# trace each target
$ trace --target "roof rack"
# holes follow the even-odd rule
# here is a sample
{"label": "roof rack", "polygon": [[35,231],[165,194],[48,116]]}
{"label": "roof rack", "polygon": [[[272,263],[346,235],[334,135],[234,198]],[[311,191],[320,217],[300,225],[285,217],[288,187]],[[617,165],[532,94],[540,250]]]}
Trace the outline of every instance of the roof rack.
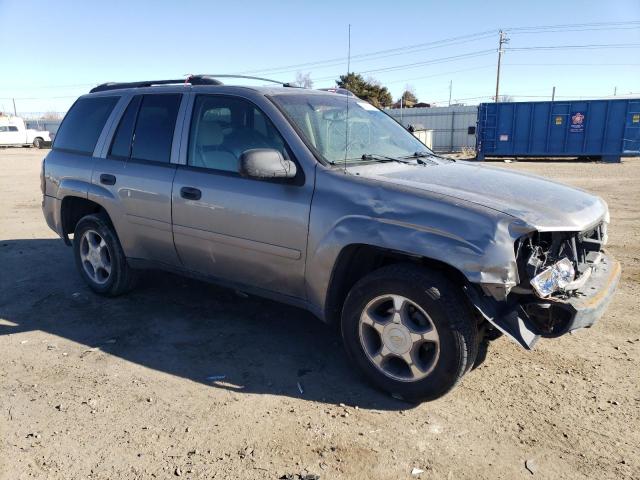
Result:
{"label": "roof rack", "polygon": [[137,88],[148,87],[156,85],[182,84],[189,83],[193,85],[222,85],[223,83],[213,78],[200,76],[190,76],[187,80],[183,79],[167,80],[153,80],[149,81],[127,82],[118,83],[114,82],[106,83],[97,86],[90,90],[90,93],[94,93],[104,91],[131,88]]}
{"label": "roof rack", "polygon": [[283,82],[267,78],[252,76],[229,74],[200,74],[189,77],[190,78],[196,77],[199,78],[207,78],[211,79],[222,78],[235,78],[257,80],[276,84],[280,85],[284,87],[297,88],[304,88],[297,85],[293,84],[289,82]]}
{"label": "roof rack", "polygon": [[197,85],[224,85],[218,78],[236,78],[257,80],[282,85],[283,87],[302,88],[295,85],[261,77],[246,76],[242,75],[220,74],[200,74],[198,75],[188,75],[186,79],[164,80],[141,81],[135,82],[124,82],[118,83],[114,82],[106,83],[97,86],[90,90],[90,93],[129,88],[137,88],[148,87],[156,85],[186,84]]}

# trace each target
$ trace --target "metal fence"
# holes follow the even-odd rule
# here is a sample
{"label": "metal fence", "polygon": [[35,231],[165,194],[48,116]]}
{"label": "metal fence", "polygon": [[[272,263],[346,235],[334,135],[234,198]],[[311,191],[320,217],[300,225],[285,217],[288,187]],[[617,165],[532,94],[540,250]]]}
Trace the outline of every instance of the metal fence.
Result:
{"label": "metal fence", "polygon": [[25,119],[25,124],[26,128],[34,129],[39,130],[46,130],[55,135],[62,121],[63,120],[53,120],[31,119]]}
{"label": "metal fence", "polygon": [[385,111],[406,127],[412,125],[417,129],[433,130],[433,150],[440,152],[450,152],[459,151],[465,148],[475,148],[476,140],[475,132],[478,113],[478,106],[457,106],[454,107],[412,108],[400,109],[390,109]]}

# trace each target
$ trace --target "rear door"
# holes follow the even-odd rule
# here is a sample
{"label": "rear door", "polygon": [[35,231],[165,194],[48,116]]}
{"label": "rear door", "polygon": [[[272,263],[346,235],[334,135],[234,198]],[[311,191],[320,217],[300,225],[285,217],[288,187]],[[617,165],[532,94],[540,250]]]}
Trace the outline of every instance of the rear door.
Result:
{"label": "rear door", "polygon": [[90,198],[94,195],[97,201],[107,207],[126,255],[130,259],[155,262],[177,267],[179,263],[173,242],[171,226],[171,190],[176,167],[171,161],[176,123],[183,95],[176,93],[132,95],[118,123],[104,156],[96,159],[91,182],[95,187],[90,193]]}
{"label": "rear door", "polygon": [[[230,282],[254,287],[300,298],[305,296],[304,272],[310,203],[313,190],[313,177],[306,176],[282,136],[265,113],[248,99],[231,95],[202,94],[194,97],[190,127],[185,132],[183,143],[188,140],[185,165],[178,166],[173,189],[173,225],[176,248],[183,264],[187,269]],[[295,179],[277,180],[258,180],[239,176],[239,160],[242,153],[251,148],[274,148],[297,164],[298,175]]]}

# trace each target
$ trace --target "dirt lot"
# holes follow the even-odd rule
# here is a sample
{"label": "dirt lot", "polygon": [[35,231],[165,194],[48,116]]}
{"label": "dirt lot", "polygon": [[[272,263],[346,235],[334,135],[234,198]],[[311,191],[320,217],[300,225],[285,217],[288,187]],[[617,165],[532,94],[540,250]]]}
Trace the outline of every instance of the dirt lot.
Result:
{"label": "dirt lot", "polygon": [[[534,352],[526,352],[503,337],[493,344],[485,365],[468,375],[456,390],[439,401],[412,407],[372,390],[348,365],[335,332],[301,311],[257,298],[243,298],[230,291],[167,274],[148,274],[134,293],[114,300],[93,295],[76,274],[71,251],[46,227],[40,211],[39,169],[44,150],[0,149],[0,479],[43,478],[62,479],[173,478],[275,479],[287,474],[315,473],[322,479],[410,479],[413,467],[424,470],[419,479],[531,478],[526,461],[537,478],[640,478],[640,307],[640,158],[615,165],[580,163],[498,163],[505,168],[534,172],[591,190],[603,196],[611,207],[610,249],[623,263],[623,283],[608,312],[594,328],[555,340],[541,341]],[[222,382],[210,379],[224,374]]]}

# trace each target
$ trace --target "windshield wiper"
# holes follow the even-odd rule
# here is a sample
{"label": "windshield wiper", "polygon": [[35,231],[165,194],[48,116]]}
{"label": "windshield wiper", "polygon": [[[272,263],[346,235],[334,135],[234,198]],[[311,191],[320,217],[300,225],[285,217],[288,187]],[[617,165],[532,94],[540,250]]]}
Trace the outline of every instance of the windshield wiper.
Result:
{"label": "windshield wiper", "polygon": [[364,160],[392,161],[407,164],[411,164],[411,162],[401,159],[403,158],[397,157],[393,157],[376,154],[364,154],[360,157],[363,161]]}
{"label": "windshield wiper", "polygon": [[[434,153],[425,151],[421,151],[423,152],[416,152],[413,154],[402,158],[413,158],[417,159],[418,163],[424,164],[426,163],[420,159],[422,158],[426,158],[427,157],[446,160],[455,162],[455,160],[449,158],[443,157]],[[436,163],[434,162],[432,161],[432,163]]]}
{"label": "windshield wiper", "polygon": [[[342,163],[355,163],[359,161],[368,161],[391,162],[396,162],[406,164],[415,164],[407,159],[411,158],[415,158],[413,155],[405,157],[392,157],[383,155],[366,153],[358,157],[348,158],[344,161],[331,161],[330,164],[333,165],[338,165]],[[416,158],[416,162],[424,164],[424,162]]]}
{"label": "windshield wiper", "polygon": [[404,158],[426,158],[424,157],[438,158],[444,160],[448,160],[452,162],[456,162],[453,158],[449,158],[438,155],[432,152],[416,152],[412,155],[410,155]]}

